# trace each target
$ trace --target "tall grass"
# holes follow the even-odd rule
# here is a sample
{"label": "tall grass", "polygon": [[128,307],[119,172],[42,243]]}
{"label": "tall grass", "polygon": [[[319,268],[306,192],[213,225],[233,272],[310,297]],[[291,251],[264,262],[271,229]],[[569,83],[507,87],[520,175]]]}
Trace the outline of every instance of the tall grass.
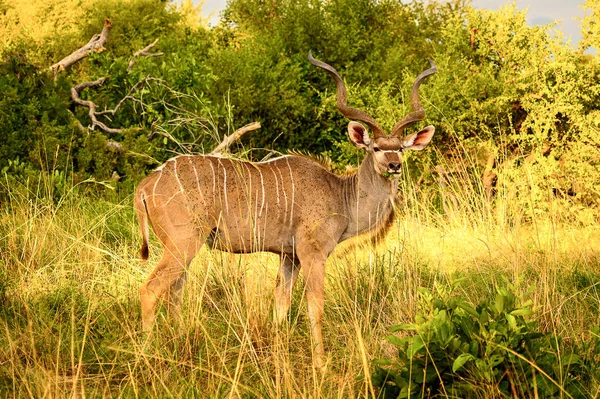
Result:
{"label": "tall grass", "polygon": [[523,293],[534,284],[533,298],[541,326],[568,339],[584,338],[592,326],[599,324],[600,287],[599,255],[600,228],[594,223],[576,223],[563,202],[549,196],[545,200],[546,214],[536,213],[536,204],[522,205],[536,188],[534,180],[525,181],[517,197],[500,188],[494,203],[488,203],[478,179],[464,166],[448,178],[417,187],[410,177],[401,181],[402,200],[393,232],[373,245],[365,238],[338,247],[327,263],[324,329],[327,365],[323,373],[312,368],[310,331],[301,280],[295,290],[289,322],[278,328],[272,322],[273,300],[278,257],[262,253],[242,256],[202,249],[189,270],[180,323],[167,318],[164,309],[159,312],[155,329],[149,334],[141,334],[138,289],[161,255],[157,241],[152,242],[148,264],[137,259],[140,237],[129,196],[120,202],[83,194],[85,190],[76,187],[57,199],[45,189],[11,183],[2,188],[7,193],[0,215],[0,397],[317,397],[338,398],[378,396],[370,382],[372,358],[393,357],[395,349],[384,340],[390,325],[410,322],[416,313],[418,287],[430,287],[464,277],[461,293],[475,303],[494,294],[498,286],[513,282]]}

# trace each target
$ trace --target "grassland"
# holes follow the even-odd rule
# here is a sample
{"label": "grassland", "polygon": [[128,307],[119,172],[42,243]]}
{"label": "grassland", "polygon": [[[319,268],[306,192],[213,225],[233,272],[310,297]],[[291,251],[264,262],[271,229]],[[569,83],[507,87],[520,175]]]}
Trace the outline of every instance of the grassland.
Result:
{"label": "grassland", "polygon": [[[474,304],[494,295],[498,287],[513,283],[521,294],[535,286],[530,297],[541,329],[561,335],[567,341],[587,338],[590,328],[600,324],[600,227],[594,222],[585,223],[558,202],[549,204],[547,213],[528,214],[528,207],[502,196],[491,206],[473,191],[437,187],[429,195],[404,186],[404,198],[393,231],[375,246],[365,239],[337,248],[327,264],[324,330],[328,368],[322,373],[312,367],[310,335],[301,281],[295,291],[289,323],[278,329],[272,323],[273,296],[278,257],[263,253],[241,256],[203,249],[190,268],[184,296],[182,324],[176,325],[161,312],[155,330],[147,336],[140,332],[138,290],[161,253],[154,240],[147,265],[138,259],[140,236],[129,196],[113,201],[85,194],[85,183],[51,200],[43,185],[15,186],[5,181],[6,200],[0,207],[0,396],[20,398],[89,397],[306,397],[345,398],[377,396],[371,383],[372,359],[394,357],[396,349],[384,339],[391,325],[411,322],[418,306],[417,288],[446,284],[463,277],[460,293]],[[589,397],[600,397],[597,375],[593,377]]]}

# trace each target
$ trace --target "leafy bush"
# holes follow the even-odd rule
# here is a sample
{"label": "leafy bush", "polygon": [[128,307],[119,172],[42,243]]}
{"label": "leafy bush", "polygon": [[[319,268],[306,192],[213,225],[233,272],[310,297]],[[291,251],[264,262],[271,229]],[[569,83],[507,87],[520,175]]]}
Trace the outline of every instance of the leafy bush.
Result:
{"label": "leafy bush", "polygon": [[[414,162],[408,157],[408,169],[414,178],[408,185],[421,187],[421,194],[428,195],[441,185],[439,172],[464,169],[462,179],[455,179],[454,190],[461,192],[469,183],[480,192],[485,171],[495,187],[486,187],[486,203],[482,205],[484,195],[466,196],[460,205],[478,210],[490,204],[514,222],[534,220],[547,212],[567,221],[593,226],[599,219],[600,188],[599,127],[600,62],[565,43],[560,34],[551,34],[552,25],[531,27],[514,3],[492,12],[473,8],[463,1],[402,2],[367,0],[340,0],[321,2],[312,0],[230,1],[217,28],[186,25],[183,11],[164,2],[99,0],[82,2],[85,18],[65,14],[56,24],[62,27],[67,17],[78,21],[66,34],[1,46],[0,77],[0,170],[17,159],[31,170],[58,170],[75,173],[75,180],[120,178],[118,185],[129,189],[150,169],[179,152],[206,152],[227,133],[249,122],[260,121],[261,131],[245,136],[243,144],[255,149],[248,157],[258,161],[269,150],[298,150],[330,157],[339,171],[363,158],[348,141],[345,128],[347,121],[335,108],[335,88],[330,76],[307,62],[308,50],[337,69],[348,84],[349,105],[369,112],[387,130],[409,110],[408,93],[415,77],[432,57],[440,71],[420,88],[421,98],[428,115],[426,122],[437,127],[433,145]],[[106,76],[104,85],[82,91],[81,98],[94,100],[100,108],[113,108],[129,93],[135,100],[125,101],[110,121],[111,127],[124,129],[123,134],[89,133],[80,127],[90,124],[86,108],[72,105],[68,95],[72,85]],[[48,72],[48,64],[61,58],[99,30],[106,16],[114,21],[105,52],[92,55],[60,74],[56,83]],[[591,45],[597,32],[598,3],[588,0],[584,6],[593,13],[584,19],[585,47]],[[163,57],[139,57],[132,71],[126,71],[131,54],[156,39]],[[442,201],[432,200],[434,211],[443,211]]]}
{"label": "leafy bush", "polygon": [[0,136],[3,140],[0,144],[0,168],[5,168],[10,160],[21,159],[21,161],[30,160],[34,162],[48,161],[45,156],[36,156],[36,148],[43,146],[45,131],[51,131],[53,135],[67,141],[71,133],[68,109],[69,102],[68,89],[63,80],[52,82],[51,75],[32,64],[26,57],[18,53],[14,53],[6,56],[4,60],[0,61],[0,91],[2,95],[0,99]]}
{"label": "leafy bush", "polygon": [[434,294],[425,288],[420,289],[420,310],[413,324],[397,325],[391,328],[391,332],[412,331],[412,335],[402,338],[395,335],[388,336],[387,340],[398,348],[398,357],[394,359],[375,360],[376,370],[373,374],[373,384],[380,388],[384,397],[415,398],[437,396],[468,398],[476,397],[552,397],[565,394],[572,397],[586,397],[589,390],[589,373],[600,351],[599,329],[593,329],[594,338],[586,343],[567,345],[560,336],[539,331],[536,323],[528,317],[533,314],[532,302],[514,294],[514,289],[500,288],[493,299],[483,301],[474,308],[460,296],[454,294],[457,284],[452,287],[436,286]]}

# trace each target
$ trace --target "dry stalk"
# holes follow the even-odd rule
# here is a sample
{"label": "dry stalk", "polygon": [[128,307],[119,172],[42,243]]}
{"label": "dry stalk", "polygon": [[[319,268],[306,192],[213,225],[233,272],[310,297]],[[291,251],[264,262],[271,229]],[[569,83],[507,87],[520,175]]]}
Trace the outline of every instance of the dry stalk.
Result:
{"label": "dry stalk", "polygon": [[248,132],[261,128],[260,122],[253,122],[238,129],[232,134],[230,136],[226,136],[222,142],[213,149],[210,154],[220,154],[227,151],[232,144],[240,140],[242,136]]}

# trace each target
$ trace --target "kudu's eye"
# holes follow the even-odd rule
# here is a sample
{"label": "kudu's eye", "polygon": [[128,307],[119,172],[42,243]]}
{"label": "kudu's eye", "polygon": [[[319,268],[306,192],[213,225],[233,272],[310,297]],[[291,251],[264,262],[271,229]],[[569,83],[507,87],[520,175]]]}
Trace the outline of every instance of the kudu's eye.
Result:
{"label": "kudu's eye", "polygon": [[379,152],[380,150],[380,148],[376,147],[374,147],[373,150],[375,152]]}

